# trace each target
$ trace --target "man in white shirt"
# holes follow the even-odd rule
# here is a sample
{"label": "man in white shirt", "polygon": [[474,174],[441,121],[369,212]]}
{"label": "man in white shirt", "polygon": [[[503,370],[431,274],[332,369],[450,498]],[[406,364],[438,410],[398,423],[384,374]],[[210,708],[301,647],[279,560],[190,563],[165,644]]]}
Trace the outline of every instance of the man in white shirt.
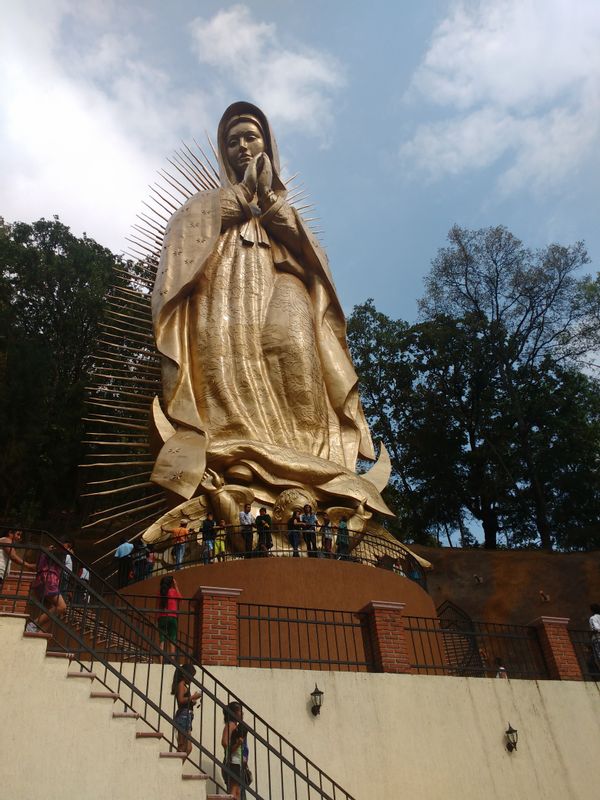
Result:
{"label": "man in white shirt", "polygon": [[246,504],[243,511],[239,513],[241,531],[244,542],[245,558],[251,558],[253,547],[253,528],[255,524],[255,518],[251,511],[251,504]]}
{"label": "man in white shirt", "polygon": [[600,671],[600,604],[594,603],[590,607],[592,614],[589,619],[589,623],[592,634],[591,638],[592,640],[591,645],[594,658],[599,671]]}

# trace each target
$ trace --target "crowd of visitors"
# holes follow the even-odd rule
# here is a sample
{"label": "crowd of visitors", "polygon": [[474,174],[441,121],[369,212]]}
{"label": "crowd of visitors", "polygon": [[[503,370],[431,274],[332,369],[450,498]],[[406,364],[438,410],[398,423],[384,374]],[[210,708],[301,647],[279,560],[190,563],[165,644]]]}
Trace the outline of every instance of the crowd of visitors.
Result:
{"label": "crowd of visitors", "polygon": [[[257,516],[252,513],[251,505],[247,503],[239,514],[239,526],[228,524],[222,519],[217,523],[212,512],[208,511],[198,531],[191,527],[187,520],[181,520],[179,526],[171,530],[162,527],[163,532],[169,532],[171,551],[175,569],[180,569],[186,544],[196,543],[201,545],[201,561],[206,564],[215,561],[224,561],[228,552],[248,558],[269,556],[274,546],[273,533],[287,530],[287,538],[294,557],[300,557],[300,541],[304,541],[308,557],[346,558],[349,554],[350,542],[347,518],[342,517],[337,525],[333,524],[328,514],[324,512],[321,523],[310,505],[305,505],[303,511],[293,511],[286,525],[276,526],[266,508],[261,507]],[[319,545],[318,538],[319,532],[321,540]]]}
{"label": "crowd of visitors", "polygon": [[[195,558],[205,564],[225,561],[228,554],[249,558],[270,556],[274,546],[273,533],[285,532],[294,557],[300,557],[302,540],[309,558],[317,557],[347,559],[350,552],[350,536],[346,517],[342,517],[335,526],[326,512],[321,515],[321,521],[310,505],[305,505],[302,511],[294,510],[285,525],[275,525],[265,506],[261,507],[256,517],[249,503],[239,513],[239,526],[228,524],[224,518],[216,521],[211,510],[207,512],[198,529],[193,528],[187,519],[182,519],[177,527],[170,529],[162,525],[161,530],[169,535],[167,548],[172,558],[163,560],[163,565],[178,570],[182,567],[188,546],[194,544],[200,546],[200,556]],[[158,555],[153,546],[145,544],[141,538],[132,543],[123,538],[114,552],[118,587],[122,588],[132,581],[136,582],[152,575]]]}

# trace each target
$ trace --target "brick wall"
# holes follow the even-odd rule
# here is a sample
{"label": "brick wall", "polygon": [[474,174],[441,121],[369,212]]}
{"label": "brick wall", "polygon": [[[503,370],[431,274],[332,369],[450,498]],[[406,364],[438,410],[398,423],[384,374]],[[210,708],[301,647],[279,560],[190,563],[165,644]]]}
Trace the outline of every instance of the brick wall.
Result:
{"label": "brick wall", "polygon": [[198,595],[199,601],[197,635],[198,656],[201,664],[205,665],[238,666],[238,627],[237,610],[238,598],[242,590],[222,587],[213,587],[201,586]]}
{"label": "brick wall", "polygon": [[402,673],[407,673],[411,671],[403,616],[404,603],[371,601],[361,610],[369,615],[369,629],[376,668],[379,672]]}
{"label": "brick wall", "polygon": [[542,616],[530,623],[537,628],[541,646],[546,660],[551,678],[561,680],[582,680],[582,675],[576,654],[567,629],[569,618]]}

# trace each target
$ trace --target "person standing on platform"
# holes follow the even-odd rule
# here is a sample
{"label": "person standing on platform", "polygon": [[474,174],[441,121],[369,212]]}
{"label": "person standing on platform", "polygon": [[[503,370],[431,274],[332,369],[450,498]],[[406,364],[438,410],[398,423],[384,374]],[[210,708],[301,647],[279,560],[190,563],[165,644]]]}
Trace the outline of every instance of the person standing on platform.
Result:
{"label": "person standing on platform", "polygon": [[338,532],[337,535],[337,550],[338,558],[344,560],[348,557],[349,551],[349,536],[346,516],[342,517],[337,527]]}
{"label": "person standing on platform", "polygon": [[216,536],[215,541],[215,547],[214,551],[217,562],[224,562],[226,555],[226,520],[221,519],[218,526],[215,529]]}
{"label": "person standing on platform", "polygon": [[251,511],[251,504],[246,504],[243,511],[241,511],[239,515],[241,531],[244,543],[245,558],[249,558],[252,556],[253,544],[253,528],[255,525],[255,518]]}
{"label": "person standing on platform", "polygon": [[299,557],[300,529],[302,524],[300,518],[300,513],[296,509],[292,514],[288,522],[288,540],[293,550],[293,557]]}
{"label": "person standing on platform", "polygon": [[202,524],[202,560],[204,564],[212,562],[214,556],[215,542],[215,524],[213,513],[209,511]]}
{"label": "person standing on platform", "polygon": [[129,581],[129,576],[131,569],[131,554],[133,550],[133,544],[127,541],[125,537],[121,538],[120,543],[115,552],[115,557],[117,564],[118,588],[122,588],[128,585]]}
{"label": "person standing on platform", "polygon": [[301,522],[303,530],[303,537],[307,547],[308,557],[317,557],[316,528],[318,522],[317,517],[313,512],[310,504],[306,504],[304,507],[304,512],[301,517]]}
{"label": "person standing on platform", "polygon": [[333,527],[329,515],[326,513],[323,514],[323,521],[320,528],[322,537],[322,549],[326,558],[331,558],[333,547]]}
{"label": "person standing on platform", "polygon": [[[187,541],[189,533],[187,520],[182,519],[179,527],[171,530],[171,534],[173,543],[173,555],[175,563],[175,569],[178,570],[181,568],[185,555]],[[165,533],[164,528],[160,529]]]}
{"label": "person standing on platform", "polygon": [[259,555],[264,557],[268,555],[268,551],[272,549],[273,545],[272,536],[272,521],[271,517],[267,512],[266,508],[261,508],[259,514],[256,518],[256,527],[258,535],[258,545]]}

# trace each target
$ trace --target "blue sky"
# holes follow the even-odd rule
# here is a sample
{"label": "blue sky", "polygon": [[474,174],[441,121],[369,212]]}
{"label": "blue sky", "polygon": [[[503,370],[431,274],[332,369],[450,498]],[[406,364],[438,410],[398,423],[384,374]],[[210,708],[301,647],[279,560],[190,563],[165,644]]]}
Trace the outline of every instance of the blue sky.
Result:
{"label": "blue sky", "polygon": [[213,131],[224,108],[235,99],[250,99],[270,116],[289,175],[299,170],[316,206],[341,300],[346,310],[371,296],[382,311],[414,322],[424,274],[452,223],[474,228],[503,223],[532,247],[586,240],[595,273],[600,259],[599,205],[600,145],[600,4],[595,0],[488,0],[484,3],[447,0],[382,2],[270,0],[232,4],[225,2],[136,2],[105,0],[0,0],[0,215],[9,220],[31,220],[56,213],[79,234],[82,230],[118,252],[125,246],[125,238],[157,169],[180,143]]}

